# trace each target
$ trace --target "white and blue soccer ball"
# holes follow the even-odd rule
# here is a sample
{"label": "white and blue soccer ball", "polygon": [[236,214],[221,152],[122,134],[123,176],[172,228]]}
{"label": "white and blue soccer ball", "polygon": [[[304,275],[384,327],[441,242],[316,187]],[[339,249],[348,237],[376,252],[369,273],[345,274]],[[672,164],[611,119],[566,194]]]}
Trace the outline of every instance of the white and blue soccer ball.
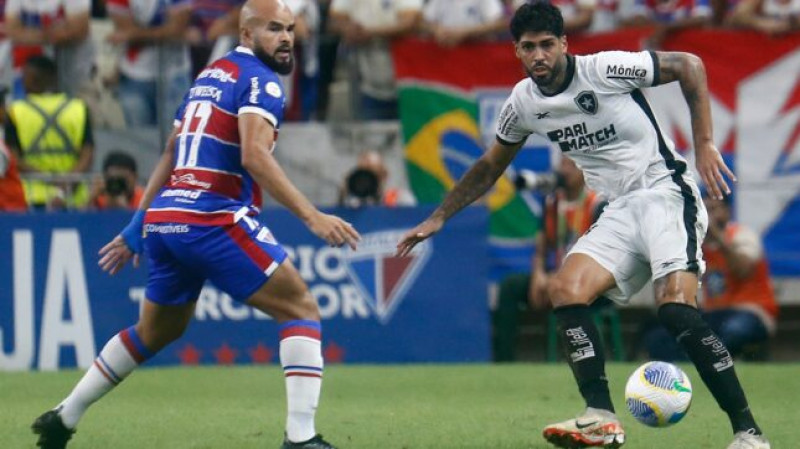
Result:
{"label": "white and blue soccer ball", "polygon": [[689,379],[683,371],[675,365],[664,362],[648,362],[636,369],[628,380],[625,390],[625,396],[627,408],[638,421],[651,427],[664,427],[672,425],[678,422],[685,416],[689,409],[692,397],[692,387]]}

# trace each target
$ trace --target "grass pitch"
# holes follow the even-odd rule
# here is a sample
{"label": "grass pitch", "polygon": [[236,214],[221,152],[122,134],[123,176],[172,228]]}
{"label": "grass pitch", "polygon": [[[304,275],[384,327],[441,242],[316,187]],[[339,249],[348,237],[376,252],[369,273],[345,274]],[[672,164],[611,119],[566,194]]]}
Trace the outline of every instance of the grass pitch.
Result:
{"label": "grass pitch", "polygon": [[[354,366],[334,365],[327,367],[317,422],[318,430],[340,448],[549,448],[540,435],[543,425],[572,417],[583,408],[567,364],[519,364],[511,365],[454,365]],[[183,448],[277,448],[281,443],[285,411],[283,379],[279,366],[261,367],[220,367],[141,369],[86,413],[69,447],[73,449],[90,448],[140,449]],[[614,400],[628,435],[627,449],[724,448],[732,440],[729,424],[691,366],[685,366],[695,390],[691,411],[681,423],[666,429],[651,429],[637,423],[626,411],[623,400],[624,383],[637,364],[609,364],[608,371]],[[775,448],[798,448],[797,399],[800,394],[800,367],[796,364],[740,364],[736,366],[757,419]],[[35,439],[28,429],[34,418],[64,397],[83,373],[76,371],[49,373],[0,373],[0,449],[33,448]]]}

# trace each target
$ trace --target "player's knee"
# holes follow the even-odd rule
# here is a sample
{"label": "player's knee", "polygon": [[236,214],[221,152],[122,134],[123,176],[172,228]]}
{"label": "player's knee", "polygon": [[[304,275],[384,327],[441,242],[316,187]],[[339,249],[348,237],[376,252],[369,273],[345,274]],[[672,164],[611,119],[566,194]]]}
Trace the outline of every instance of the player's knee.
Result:
{"label": "player's knee", "polygon": [[582,293],[579,283],[566,280],[559,276],[553,276],[548,281],[547,290],[551,303],[554,308],[577,304],[588,304],[588,300]]}
{"label": "player's knee", "polygon": [[676,338],[687,332],[700,331],[708,328],[708,325],[695,307],[681,303],[667,303],[660,306],[658,310],[658,317],[660,321],[672,335]]}
{"label": "player's knee", "polygon": [[316,300],[310,292],[306,288],[304,291],[287,299],[287,309],[286,311],[289,319],[298,320],[312,320],[319,321],[320,319],[319,309]]}

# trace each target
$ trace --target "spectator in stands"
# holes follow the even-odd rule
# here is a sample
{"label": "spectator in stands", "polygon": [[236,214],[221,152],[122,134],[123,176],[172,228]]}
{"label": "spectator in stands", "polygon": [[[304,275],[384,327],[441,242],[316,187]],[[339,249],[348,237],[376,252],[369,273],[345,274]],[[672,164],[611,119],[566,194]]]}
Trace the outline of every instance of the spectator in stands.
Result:
{"label": "spectator in stands", "polygon": [[683,29],[703,27],[711,23],[712,13],[710,0],[635,0],[631,16],[622,21],[623,26],[653,26],[654,30],[644,43],[646,48],[654,50],[660,49],[664,40],[672,33]]}
{"label": "spectator in stands", "polygon": [[465,41],[486,39],[494,37],[507,28],[508,24],[507,18],[504,16],[503,5],[500,0],[429,0],[423,11],[423,30],[432,36],[439,45],[449,47],[458,45]]}
{"label": "spectator in stands", "polygon": [[741,0],[735,8],[729,19],[730,24],[737,27],[752,29],[770,35],[779,35],[800,30],[800,1],[794,0]]}
{"label": "spectator in stands", "polygon": [[101,210],[112,209],[127,209],[134,210],[138,208],[144,191],[143,187],[137,183],[137,165],[135,159],[128,153],[121,151],[113,151],[106,156],[103,162],[103,173],[95,179],[90,197],[90,205],[94,208]]}
{"label": "spectator in stands", "polygon": [[4,143],[0,142],[0,212],[18,212],[25,211],[27,207],[24,191],[20,178],[15,157],[8,149]]}
{"label": "spectator in stands", "polygon": [[0,0],[0,88],[10,88],[13,84],[14,67],[11,49],[12,45],[11,41],[6,32],[5,17],[5,6],[6,0]]}
{"label": "spectator in stands", "polygon": [[377,205],[389,207],[410,206],[416,203],[415,199],[411,193],[404,189],[396,187],[387,187],[389,172],[380,153],[373,150],[366,150],[359,155],[355,168],[348,173],[340,189],[339,205],[347,207],[359,207],[371,205]]}
{"label": "spectator in stands", "polygon": [[[531,183],[517,182],[519,187],[548,192],[545,198],[543,226],[536,235],[536,248],[531,263],[531,273],[511,275],[502,281],[498,295],[497,307],[493,314],[495,361],[505,362],[516,360],[516,344],[518,337],[518,323],[520,312],[526,310],[545,310],[550,308],[550,300],[547,293],[549,275],[557,270],[572,245],[587,230],[600,214],[605,203],[596,194],[585,187],[583,175],[572,160],[562,156],[556,175],[554,185],[552,179],[545,177],[540,179],[546,180]],[[611,305],[607,298],[600,298],[593,303],[591,307],[602,307]]]}
{"label": "spectator in stands", "polygon": [[[27,205],[23,188],[18,171],[16,157],[10,152],[5,144],[0,141],[0,212],[15,211],[23,211],[27,209]],[[4,86],[0,86],[0,125],[4,125],[6,119],[5,104],[5,100],[8,89]]]}
{"label": "spectator in stands", "polygon": [[[5,22],[7,35],[13,42],[13,54],[18,68],[29,56],[44,54],[49,55],[57,60],[62,72],[59,79],[59,87],[68,94],[75,95],[90,80],[93,73],[94,50],[89,37],[89,25],[91,0],[57,0],[45,1],[5,0]],[[15,99],[23,96],[21,80],[17,79],[14,93]]]}
{"label": "spectator in stands", "polygon": [[238,37],[238,30],[239,14],[244,0],[193,0],[191,21],[186,33],[186,41],[189,43],[192,67],[192,78],[196,77],[206,66],[235,47]]}
{"label": "spectator in stands", "polygon": [[342,36],[342,40],[355,51],[360,93],[359,116],[363,119],[379,120],[396,119],[398,115],[394,68],[390,47],[390,41],[416,34],[420,23],[423,0],[332,0],[331,15],[333,30]]}
{"label": "spectator in stands", "polygon": [[[57,84],[57,67],[53,60],[44,56],[36,56],[29,59],[23,67],[23,81],[26,97],[10,104],[5,129],[5,142],[17,158],[21,173],[46,174],[86,174],[91,166],[94,148],[93,136],[88,108],[84,102],[58,91]],[[86,204],[88,193],[85,184],[69,182],[49,183],[39,180],[24,182],[28,204],[37,208],[59,208],[65,206],[80,207]]]}
{"label": "spectator in stands", "polygon": [[319,67],[319,40],[320,10],[315,0],[284,0],[294,15],[295,19],[295,54],[297,63],[292,74],[283,77],[287,99],[287,119],[307,121],[315,114],[318,97]]}
{"label": "spectator in stands", "polygon": [[[553,0],[549,2],[561,9],[564,22],[564,31],[568,34],[590,31],[594,22],[595,14],[598,7],[598,0]],[[542,0],[515,0],[517,8],[523,4],[528,3],[534,3]]]}
{"label": "spectator in stands", "polygon": [[317,90],[316,119],[323,121],[326,119],[328,110],[330,86],[334,77],[334,72],[336,65],[340,38],[330,25],[330,12],[331,0],[318,0],[320,16],[319,39],[319,76]]}
{"label": "spectator in stands", "polygon": [[[707,265],[703,285],[703,316],[723,341],[732,355],[740,355],[746,346],[764,342],[775,330],[778,309],[762,244],[758,235],[750,229],[732,220],[730,197],[720,201],[705,196],[704,200],[709,216],[709,223],[703,250]],[[673,339],[663,327],[656,327],[645,333],[644,341],[652,359],[663,360],[686,360],[685,356]]]}
{"label": "spectator in stands", "polygon": [[[189,53],[185,38],[191,15],[191,0],[166,0],[155,2],[148,0],[108,0],[107,8],[114,25],[114,32],[107,37],[110,43],[124,45],[124,50],[119,62],[119,100],[125,114],[127,125],[131,127],[154,126],[159,123],[171,126],[175,113],[191,83],[191,67]],[[158,82],[164,83],[159,90]]]}

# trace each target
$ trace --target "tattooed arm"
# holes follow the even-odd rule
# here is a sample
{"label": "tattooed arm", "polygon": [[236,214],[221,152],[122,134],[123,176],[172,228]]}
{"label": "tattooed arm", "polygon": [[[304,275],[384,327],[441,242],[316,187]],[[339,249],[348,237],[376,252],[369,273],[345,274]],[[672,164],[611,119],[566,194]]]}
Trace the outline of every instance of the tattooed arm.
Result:
{"label": "tattooed arm", "polygon": [[734,181],[735,177],[725,164],[713,141],[712,123],[709,94],[705,69],[701,59],[693,54],[677,52],[657,52],[658,71],[657,75],[661,84],[678,81],[690,112],[694,145],[696,157],[696,167],[701,178],[713,197],[721,199],[723,194],[730,194],[730,189],[723,175]]}
{"label": "tattooed arm", "polygon": [[406,234],[397,246],[397,255],[406,256],[416,244],[436,233],[450,217],[485,194],[502,174],[522,146],[523,142],[510,146],[496,141],[492,147],[477,160],[447,195],[440,206],[424,221]]}

